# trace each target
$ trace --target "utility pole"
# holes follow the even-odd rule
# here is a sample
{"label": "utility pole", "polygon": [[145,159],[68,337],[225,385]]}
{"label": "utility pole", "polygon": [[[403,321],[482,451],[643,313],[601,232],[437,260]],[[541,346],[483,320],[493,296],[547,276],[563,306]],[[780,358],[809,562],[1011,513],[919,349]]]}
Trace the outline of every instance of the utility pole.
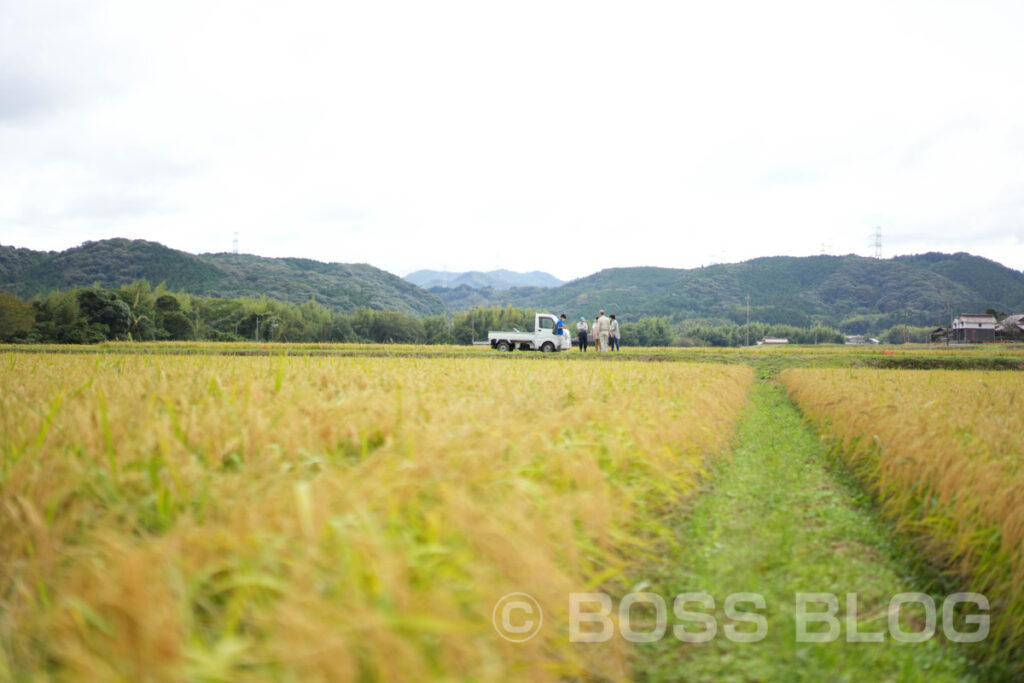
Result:
{"label": "utility pole", "polygon": [[875,234],[873,235],[874,239],[874,258],[878,259],[882,259],[882,234],[880,226],[876,226]]}
{"label": "utility pole", "polygon": [[749,295],[747,295],[746,300],[746,323],[745,327],[746,337],[745,345],[749,347],[749,315],[750,311],[749,302]]}
{"label": "utility pole", "polygon": [[949,299],[944,297],[943,303],[945,319],[942,326],[945,327],[945,342],[947,346],[949,345],[952,325],[953,323],[951,315],[951,305]]}

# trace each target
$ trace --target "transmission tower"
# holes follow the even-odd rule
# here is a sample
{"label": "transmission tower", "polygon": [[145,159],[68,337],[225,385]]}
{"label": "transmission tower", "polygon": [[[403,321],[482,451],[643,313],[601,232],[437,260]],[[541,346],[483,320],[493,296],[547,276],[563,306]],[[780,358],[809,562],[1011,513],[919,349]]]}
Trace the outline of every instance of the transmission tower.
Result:
{"label": "transmission tower", "polygon": [[874,254],[874,258],[878,259],[882,259],[882,233],[880,227],[876,227],[873,237]]}
{"label": "transmission tower", "polygon": [[238,233],[236,230],[233,234],[233,253],[237,255],[238,253]]}

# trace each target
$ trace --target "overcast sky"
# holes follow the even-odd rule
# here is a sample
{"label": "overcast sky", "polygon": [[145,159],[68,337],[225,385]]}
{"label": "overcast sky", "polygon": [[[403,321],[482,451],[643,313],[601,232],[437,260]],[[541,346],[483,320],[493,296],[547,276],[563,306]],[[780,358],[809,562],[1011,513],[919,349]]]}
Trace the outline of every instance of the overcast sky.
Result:
{"label": "overcast sky", "polygon": [[966,251],[1024,268],[1024,2],[865,1],[637,2],[254,1],[0,0],[0,244],[54,250],[114,236],[154,240],[193,253],[230,251],[236,230],[242,253],[368,263],[400,275],[419,269],[547,271],[565,280],[615,266],[691,267],[772,255],[873,254],[873,231],[882,228],[883,256],[930,251]]}

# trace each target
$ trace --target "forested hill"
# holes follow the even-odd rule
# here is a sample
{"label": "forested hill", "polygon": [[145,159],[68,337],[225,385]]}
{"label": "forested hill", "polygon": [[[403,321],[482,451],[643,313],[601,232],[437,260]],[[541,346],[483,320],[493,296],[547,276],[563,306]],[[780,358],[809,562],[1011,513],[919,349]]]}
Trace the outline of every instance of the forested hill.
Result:
{"label": "forested hill", "polygon": [[444,305],[438,297],[392,274],[366,264],[324,263],[307,259],[262,257],[228,253],[195,255],[143,240],[109,239],[92,242],[61,252],[39,252],[0,245],[0,288],[26,297],[56,289],[87,286],[98,283],[105,287],[116,287],[144,278],[155,286],[163,281],[170,290],[224,298],[268,296],[275,299],[301,304],[313,297],[320,303],[338,311],[350,313],[362,307],[421,315],[435,314],[444,311]]}
{"label": "forested hill", "polygon": [[962,312],[983,312],[990,308],[1002,313],[1024,313],[1024,274],[972,254],[928,254],[881,259],[852,256],[770,257],[687,270],[649,267],[607,269],[558,287],[474,288],[433,288],[428,292],[395,275],[365,264],[331,264],[305,259],[226,254],[194,255],[142,240],[113,239],[87,243],[63,252],[41,252],[0,246],[0,288],[26,297],[56,289],[91,286],[117,287],[144,278],[154,285],[164,282],[170,290],[223,298],[263,296],[300,304],[312,299],[337,311],[349,313],[363,307],[395,311],[418,316],[468,309],[475,306],[509,305],[589,316],[604,307],[627,322],[650,316],[666,317],[673,321],[745,322],[749,297],[751,321],[802,326],[821,324],[856,333],[879,331],[906,323],[919,326],[937,325]]}
{"label": "forested hill", "polygon": [[465,288],[450,289],[432,288],[453,310],[479,305],[512,305],[538,308],[577,315],[594,315],[600,307],[617,312],[625,321],[647,316],[664,316],[676,320],[700,318],[743,323],[747,314],[747,296],[750,304],[750,321],[806,326],[820,322],[853,333],[884,329],[896,324],[935,325],[962,312],[983,312],[990,307],[1005,313],[1024,312],[1024,274],[993,261],[963,253],[951,254],[932,253],[879,260],[856,256],[767,257],[739,263],[684,270],[652,267],[608,269],[553,289],[517,288],[505,291]]}

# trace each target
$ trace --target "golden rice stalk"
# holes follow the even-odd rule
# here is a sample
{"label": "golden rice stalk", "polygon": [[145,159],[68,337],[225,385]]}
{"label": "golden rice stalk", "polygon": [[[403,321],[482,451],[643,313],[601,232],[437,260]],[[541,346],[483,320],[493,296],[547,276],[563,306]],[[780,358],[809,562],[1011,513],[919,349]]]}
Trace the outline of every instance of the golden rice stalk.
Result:
{"label": "golden rice stalk", "polygon": [[[628,675],[622,642],[574,647],[567,637],[568,593],[627,583],[629,568],[667,534],[661,523],[695,487],[709,455],[725,451],[752,375],[747,367],[636,363],[570,363],[538,358],[237,357],[172,355],[0,355],[0,662],[16,675],[82,679],[322,680],[443,678],[549,680],[600,674],[615,679]],[[545,610],[543,629],[527,643],[509,643],[495,634],[491,611],[502,594],[529,592]]]}

